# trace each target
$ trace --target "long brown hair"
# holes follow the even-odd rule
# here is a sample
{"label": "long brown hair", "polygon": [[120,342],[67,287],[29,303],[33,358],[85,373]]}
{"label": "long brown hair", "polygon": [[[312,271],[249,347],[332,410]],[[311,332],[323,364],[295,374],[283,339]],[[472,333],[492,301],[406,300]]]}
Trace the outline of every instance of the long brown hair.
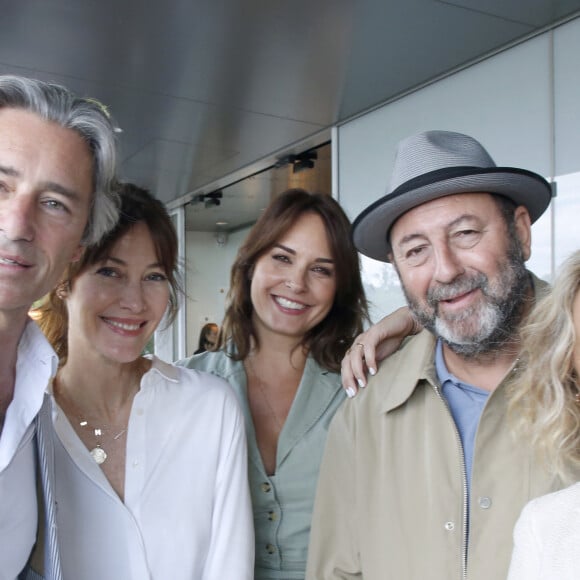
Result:
{"label": "long brown hair", "polygon": [[177,278],[178,242],[174,226],[163,204],[148,191],[130,183],[123,183],[116,186],[121,202],[121,211],[119,219],[113,230],[102,239],[100,243],[87,247],[79,261],[69,264],[59,285],[47,295],[40,305],[32,311],[31,315],[36,320],[59,357],[61,364],[65,363],[68,353],[67,341],[68,335],[68,315],[65,301],[60,298],[64,290],[70,290],[76,278],[92,266],[104,260],[112,248],[135,224],[143,222],[150,232],[159,262],[169,282],[170,296],[167,320],[171,323],[178,311],[178,297],[182,289]]}
{"label": "long brown hair", "polygon": [[321,322],[307,332],[301,343],[322,367],[333,372],[339,372],[342,358],[355,336],[362,331],[363,321],[368,319],[368,309],[360,275],[358,254],[351,240],[350,222],[339,204],[329,195],[317,193],[313,194],[300,189],[291,189],[279,195],[273,200],[253,227],[239,250],[231,271],[230,289],[228,295],[226,312],[219,338],[218,347],[223,349],[228,341],[232,341],[237,351],[231,355],[237,360],[243,360],[249,353],[253,340],[259,347],[259,341],[252,320],[253,307],[250,294],[252,272],[257,261],[276,244],[304,213],[313,213],[320,216],[324,224],[336,267],[336,293],[331,310]]}

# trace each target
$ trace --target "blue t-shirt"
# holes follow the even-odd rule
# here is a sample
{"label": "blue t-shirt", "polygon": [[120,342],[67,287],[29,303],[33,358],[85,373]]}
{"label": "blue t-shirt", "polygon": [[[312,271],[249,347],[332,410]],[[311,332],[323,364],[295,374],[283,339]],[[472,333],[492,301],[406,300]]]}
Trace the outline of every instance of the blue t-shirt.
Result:
{"label": "blue t-shirt", "polygon": [[442,388],[442,393],[447,402],[459,433],[464,454],[468,493],[469,495],[476,432],[483,409],[490,393],[487,391],[463,382],[449,372],[445,364],[442,347],[442,341],[438,339],[436,349],[435,362],[436,372]]}

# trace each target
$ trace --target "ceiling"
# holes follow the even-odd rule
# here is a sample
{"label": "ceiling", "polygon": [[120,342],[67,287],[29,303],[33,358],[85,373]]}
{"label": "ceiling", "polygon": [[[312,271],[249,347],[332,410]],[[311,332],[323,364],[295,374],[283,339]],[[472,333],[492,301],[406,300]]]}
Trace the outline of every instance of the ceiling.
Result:
{"label": "ceiling", "polygon": [[[463,66],[579,13],[580,0],[295,0],[289,3],[276,0],[0,0],[0,73],[20,74],[58,82],[78,93],[99,99],[108,106],[120,130],[121,177],[148,187],[171,206],[193,199],[187,211],[189,229],[212,231],[227,208],[226,198],[239,198],[240,211],[229,208],[232,230],[252,218],[242,212],[244,203],[262,199],[254,192],[271,188],[262,183],[285,172],[282,167],[226,189],[220,206],[198,202],[199,197],[272,165],[282,156],[303,151],[329,140],[329,128]],[[329,158],[328,148],[321,156]]]}

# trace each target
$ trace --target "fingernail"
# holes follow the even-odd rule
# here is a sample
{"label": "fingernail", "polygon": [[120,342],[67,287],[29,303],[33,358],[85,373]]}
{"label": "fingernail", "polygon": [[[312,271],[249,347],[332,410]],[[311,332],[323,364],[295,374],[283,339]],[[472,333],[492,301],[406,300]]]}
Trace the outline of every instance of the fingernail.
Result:
{"label": "fingernail", "polygon": [[366,384],[362,379],[358,379],[357,381],[360,388],[364,388],[366,385]]}
{"label": "fingernail", "polygon": [[371,376],[374,376],[376,373],[376,369],[372,368],[369,368],[369,372]]}
{"label": "fingernail", "polygon": [[349,387],[346,389],[346,393],[348,397],[348,398],[352,398],[355,396],[356,392],[354,388],[353,387]]}

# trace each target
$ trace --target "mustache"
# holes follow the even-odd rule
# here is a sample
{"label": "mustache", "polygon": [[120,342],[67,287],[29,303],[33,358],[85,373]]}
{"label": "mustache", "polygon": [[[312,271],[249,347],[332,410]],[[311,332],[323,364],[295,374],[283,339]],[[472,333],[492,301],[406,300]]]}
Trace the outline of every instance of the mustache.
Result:
{"label": "mustache", "polygon": [[35,254],[33,249],[30,244],[21,242],[8,241],[0,235],[0,258],[7,258],[26,265],[33,263]]}
{"label": "mustache", "polygon": [[428,289],[426,299],[427,303],[434,309],[440,301],[449,300],[477,289],[481,289],[485,295],[488,285],[488,277],[484,274],[480,272],[471,276],[463,275],[452,282],[448,284],[439,284]]}

